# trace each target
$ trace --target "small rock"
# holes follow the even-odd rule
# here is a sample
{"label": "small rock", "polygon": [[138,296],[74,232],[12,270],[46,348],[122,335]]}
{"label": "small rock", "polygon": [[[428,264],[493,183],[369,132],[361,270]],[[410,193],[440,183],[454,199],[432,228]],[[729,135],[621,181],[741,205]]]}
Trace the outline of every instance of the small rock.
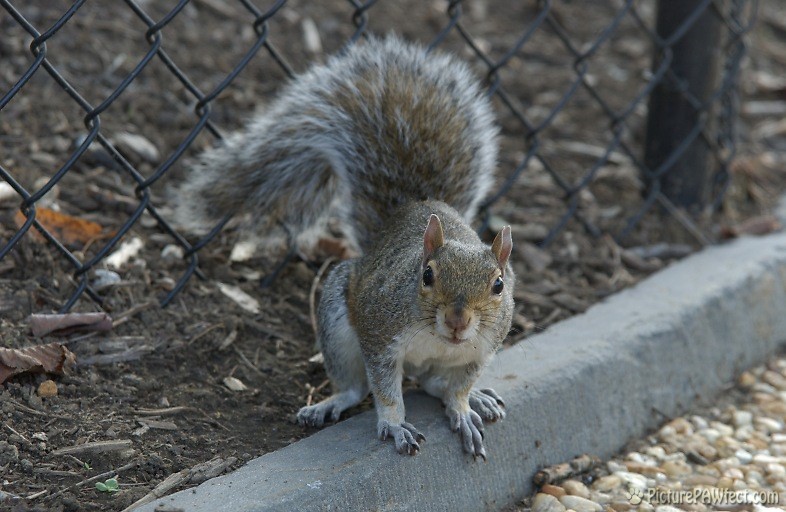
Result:
{"label": "small rock", "polygon": [[112,141],[117,148],[128,157],[132,159],[135,157],[149,163],[157,163],[160,159],[160,154],[156,146],[149,140],[143,136],[126,132],[121,132],[113,137]]}
{"label": "small rock", "polygon": [[718,481],[716,485],[720,488],[732,488],[733,484],[733,480],[731,478],[727,477],[721,477]]}
{"label": "small rock", "polygon": [[705,429],[709,427],[707,420],[702,417],[697,415],[693,415],[690,419],[691,422],[697,431],[698,430]]}
{"label": "small rock", "polygon": [[708,429],[699,430],[698,433],[700,435],[709,441],[709,442],[714,444],[721,434],[717,429],[711,428],[706,428]]}
{"label": "small rock", "polygon": [[685,434],[689,435],[694,433],[693,425],[689,421],[684,418],[680,417],[673,420],[668,423],[668,425],[672,426],[678,434]]}
{"label": "small rock", "polygon": [[4,181],[0,182],[0,203],[10,202],[15,200],[18,201],[22,198],[21,197],[12,186]]}
{"label": "small rock", "polygon": [[681,510],[675,507],[667,505],[661,505],[656,507],[655,508],[655,512],[682,512]]}
{"label": "small rock", "polygon": [[607,475],[597,479],[593,484],[593,487],[597,490],[603,492],[607,492],[617,488],[621,487],[622,483],[622,479],[616,475]]}
{"label": "small rock", "polygon": [[563,482],[561,487],[565,490],[568,495],[579,496],[588,500],[590,496],[590,492],[586,485],[576,480],[571,479]]}
{"label": "small rock", "polygon": [[161,254],[162,259],[172,259],[179,260],[183,258],[184,254],[184,249],[180,245],[172,244],[168,244],[162,249]]}
{"label": "small rock", "polygon": [[765,466],[766,472],[771,475],[775,475],[782,476],[786,475],[786,469],[783,465],[776,463],[770,463]]}
{"label": "small rock", "polygon": [[226,387],[232,391],[243,391],[247,389],[247,386],[240,380],[231,376],[223,378],[223,382]]}
{"label": "small rock", "polygon": [[[771,418],[765,417],[757,417],[754,421],[755,426],[760,430],[769,433],[780,432],[783,428],[783,423],[777,420]],[[774,438],[772,442],[777,442]]]}
{"label": "small rock", "polygon": [[107,269],[98,268],[94,272],[95,279],[90,283],[95,291],[101,291],[111,287],[121,282],[122,281],[121,277],[117,272]]}
{"label": "small rock", "polygon": [[546,484],[541,487],[541,492],[551,495],[558,499],[567,494],[566,490],[559,486],[554,485],[550,484]]}
{"label": "small rock", "polygon": [[777,463],[781,460],[779,458],[768,454],[755,454],[752,459],[753,463],[760,465],[764,465],[772,463]]}
{"label": "small rock", "polygon": [[751,388],[755,384],[757,380],[755,376],[749,371],[745,371],[738,377],[738,385],[745,389]]}
{"label": "small rock", "polygon": [[673,426],[667,424],[660,429],[658,433],[658,437],[662,440],[666,442],[670,441],[670,440],[674,439],[677,433]]}
{"label": "small rock", "polygon": [[613,474],[621,479],[628,486],[642,491],[646,490],[648,486],[647,482],[647,478],[642,475],[637,474],[626,471],[618,471]]}
{"label": "small rock", "polygon": [[544,493],[538,493],[533,500],[531,508],[532,512],[565,512],[566,507],[560,503],[560,501],[552,495]]}
{"label": "small rock", "polygon": [[689,465],[683,462],[672,461],[668,461],[663,464],[663,472],[673,478],[677,478],[686,475],[690,474],[692,471]]}
{"label": "small rock", "polygon": [[731,426],[721,422],[715,421],[710,422],[710,427],[716,430],[722,436],[733,436],[734,430]]}
{"label": "small rock", "polygon": [[782,391],[786,390],[786,377],[777,372],[770,370],[766,370],[762,375],[762,380],[768,384]]}
{"label": "small rock", "polygon": [[707,486],[714,486],[717,482],[718,478],[708,475],[699,474],[695,474],[686,477],[682,482],[686,487]]}
{"label": "small rock", "polygon": [[27,473],[31,473],[33,469],[34,466],[32,462],[28,459],[23,459],[19,461],[19,464],[23,472]]}
{"label": "small rock", "polygon": [[660,473],[664,472],[662,468],[658,466],[633,462],[626,462],[626,466],[628,470],[633,473],[641,474],[647,476],[653,477]]}
{"label": "small rock", "polygon": [[19,455],[18,450],[16,446],[5,441],[0,441],[0,466],[4,466],[12,462],[17,462]]}
{"label": "small rock", "polygon": [[662,446],[654,446],[646,448],[645,452],[647,455],[657,460],[663,460],[666,458],[667,454]]}
{"label": "small rock", "polygon": [[753,418],[753,414],[748,411],[739,410],[734,412],[733,417],[733,422],[735,427],[739,428],[752,425]]}
{"label": "small rock", "polygon": [[57,396],[58,392],[57,386],[55,382],[51,380],[46,380],[40,383],[38,388],[37,393],[40,397],[45,397],[47,398]]}
{"label": "small rock", "polygon": [[577,512],[599,512],[604,509],[601,505],[590,500],[579,496],[567,495],[560,499],[560,503],[567,508],[575,510]]}
{"label": "small rock", "polygon": [[741,464],[746,465],[752,461],[753,457],[750,453],[745,450],[741,448],[734,452],[734,456],[738,458]]}

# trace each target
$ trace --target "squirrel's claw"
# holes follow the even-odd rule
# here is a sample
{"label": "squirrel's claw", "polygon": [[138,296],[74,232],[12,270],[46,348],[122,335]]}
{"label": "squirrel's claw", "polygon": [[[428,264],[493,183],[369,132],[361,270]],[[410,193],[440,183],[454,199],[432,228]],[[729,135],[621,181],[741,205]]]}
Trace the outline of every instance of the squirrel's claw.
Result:
{"label": "squirrel's claw", "polygon": [[459,432],[464,450],[475,458],[480,457],[486,460],[486,452],[483,443],[484,436],[483,421],[479,415],[473,409],[463,413],[456,411],[451,414],[451,426],[453,430]]}
{"label": "squirrel's claw", "polygon": [[504,408],[505,405],[503,400],[494,390],[489,388],[481,389],[472,388],[469,394],[469,402],[471,409],[481,416],[483,420],[493,422],[503,419],[506,415]]}
{"label": "squirrel's claw", "polygon": [[403,454],[416,455],[420,450],[419,442],[425,441],[425,436],[411,424],[406,422],[396,425],[383,421],[378,428],[380,440],[385,440],[390,437],[393,437],[397,452]]}

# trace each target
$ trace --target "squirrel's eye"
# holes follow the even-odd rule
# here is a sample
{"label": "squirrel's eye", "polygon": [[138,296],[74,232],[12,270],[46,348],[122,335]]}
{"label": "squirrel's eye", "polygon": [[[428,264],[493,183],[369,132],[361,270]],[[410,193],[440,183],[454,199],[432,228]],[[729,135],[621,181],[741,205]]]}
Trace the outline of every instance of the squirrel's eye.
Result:
{"label": "squirrel's eye", "polygon": [[423,285],[427,287],[433,286],[434,282],[434,275],[431,266],[427,266],[423,274]]}
{"label": "squirrel's eye", "polygon": [[504,283],[501,277],[497,277],[495,281],[492,286],[492,292],[497,295],[501,294],[503,290],[504,286]]}

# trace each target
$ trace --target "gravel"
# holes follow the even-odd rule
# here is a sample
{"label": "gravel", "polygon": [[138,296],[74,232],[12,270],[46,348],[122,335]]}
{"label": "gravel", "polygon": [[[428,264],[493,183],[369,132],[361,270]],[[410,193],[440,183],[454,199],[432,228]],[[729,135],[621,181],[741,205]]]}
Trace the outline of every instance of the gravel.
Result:
{"label": "gravel", "polygon": [[781,511],[786,503],[786,358],[778,358],[765,365],[742,373],[735,386],[720,398],[714,407],[705,409],[699,413],[673,419],[663,424],[657,432],[629,444],[629,451],[607,461],[589,473],[554,484],[542,486],[537,493],[516,510],[530,509],[534,512],[597,511],[641,511],[670,512],[674,511],[751,510],[758,512]]}

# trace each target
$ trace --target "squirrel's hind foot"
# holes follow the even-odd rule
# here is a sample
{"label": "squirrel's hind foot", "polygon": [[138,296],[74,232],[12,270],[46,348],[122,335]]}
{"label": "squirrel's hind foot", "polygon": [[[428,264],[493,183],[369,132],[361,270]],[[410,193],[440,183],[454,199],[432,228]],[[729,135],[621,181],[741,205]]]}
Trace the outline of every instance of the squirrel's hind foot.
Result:
{"label": "squirrel's hind foot", "polygon": [[469,404],[472,410],[474,411],[485,421],[495,422],[504,418],[506,414],[504,409],[505,405],[503,400],[493,389],[487,388],[482,389],[472,388],[469,394]]}
{"label": "squirrel's hind foot", "polygon": [[403,454],[416,455],[420,450],[419,442],[425,441],[425,436],[411,424],[406,422],[397,425],[391,424],[386,421],[380,421],[378,428],[379,436],[381,440],[385,440],[390,437],[393,438],[398,453]]}

